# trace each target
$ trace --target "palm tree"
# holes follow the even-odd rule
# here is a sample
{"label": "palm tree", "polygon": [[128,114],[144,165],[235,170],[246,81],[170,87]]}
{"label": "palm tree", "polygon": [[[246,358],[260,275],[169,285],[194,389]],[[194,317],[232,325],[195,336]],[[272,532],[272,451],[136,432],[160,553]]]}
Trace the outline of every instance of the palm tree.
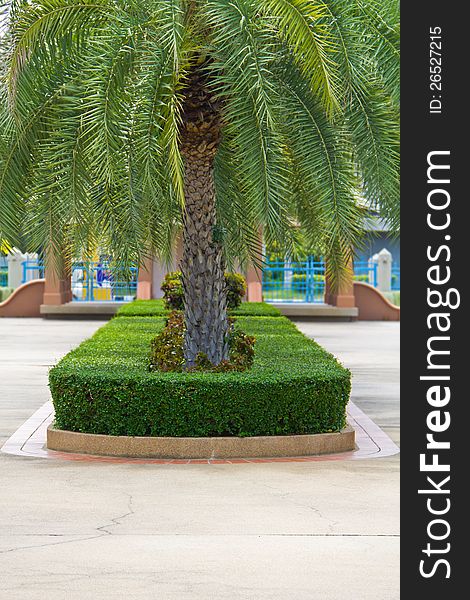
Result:
{"label": "palm tree", "polygon": [[266,241],[290,251],[299,223],[311,248],[327,257],[328,272],[340,281],[361,232],[362,207],[357,198],[364,197],[396,227],[398,222],[398,0],[11,0],[9,19],[10,42],[0,112],[0,233],[12,243],[21,230],[26,230],[33,247],[48,247],[51,255],[72,255],[102,241],[124,265],[153,253],[168,258],[176,229],[182,224],[184,244],[182,264],[186,324],[185,359],[191,367],[198,352],[204,352],[215,365],[227,356],[227,326],[224,263],[234,257],[242,261],[257,253],[260,228]]}

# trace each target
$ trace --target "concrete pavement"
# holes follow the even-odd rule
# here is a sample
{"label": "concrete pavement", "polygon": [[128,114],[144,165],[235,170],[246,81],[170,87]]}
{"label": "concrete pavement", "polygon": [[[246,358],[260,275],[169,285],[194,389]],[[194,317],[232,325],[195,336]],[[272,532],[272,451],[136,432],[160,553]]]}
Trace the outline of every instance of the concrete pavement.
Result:
{"label": "concrete pavement", "polygon": [[399,337],[400,325],[396,322],[379,322],[357,321],[353,323],[297,321],[296,325],[307,335],[313,338],[335,355],[352,371],[352,400],[388,434],[395,443],[399,444],[399,361],[400,341]]}
{"label": "concrete pavement", "polygon": [[[398,457],[334,462],[220,465],[155,465],[86,463],[18,457],[0,454],[0,600],[81,600],[161,598],[175,600],[241,599],[252,600],[393,600],[398,599]],[[97,322],[0,319],[0,445],[48,398],[47,368],[99,326]],[[299,323],[299,327],[341,358],[354,374],[353,401],[398,441],[398,323]]]}

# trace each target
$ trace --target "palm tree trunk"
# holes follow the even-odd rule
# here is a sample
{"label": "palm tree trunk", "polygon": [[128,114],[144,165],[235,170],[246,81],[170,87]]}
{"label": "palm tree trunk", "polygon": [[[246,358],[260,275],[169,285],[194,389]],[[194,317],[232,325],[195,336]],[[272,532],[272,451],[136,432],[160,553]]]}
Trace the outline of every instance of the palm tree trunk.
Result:
{"label": "palm tree trunk", "polygon": [[220,139],[220,113],[218,106],[204,86],[204,76],[197,70],[191,76],[184,104],[184,120],[181,138],[181,148],[185,165],[185,207],[183,219],[183,255],[181,265],[185,310],[185,347],[184,351],[186,368],[194,366],[198,353],[204,353],[215,366],[228,357],[228,341],[227,301],[222,244],[213,237],[216,224],[216,201],[213,163]]}

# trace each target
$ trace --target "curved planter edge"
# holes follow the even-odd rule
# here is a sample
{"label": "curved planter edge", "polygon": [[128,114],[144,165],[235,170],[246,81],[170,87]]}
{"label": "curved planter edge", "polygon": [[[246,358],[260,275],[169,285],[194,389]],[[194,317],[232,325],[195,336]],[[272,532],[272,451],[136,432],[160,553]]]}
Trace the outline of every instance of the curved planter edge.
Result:
{"label": "curved planter edge", "polygon": [[47,431],[47,448],[56,451],[103,456],[139,458],[192,459],[266,458],[312,456],[350,451],[355,449],[355,430],[348,424],[342,431],[333,433],[277,436],[237,437],[182,438],[168,437],[136,437],[81,433],[55,429],[51,424]]}

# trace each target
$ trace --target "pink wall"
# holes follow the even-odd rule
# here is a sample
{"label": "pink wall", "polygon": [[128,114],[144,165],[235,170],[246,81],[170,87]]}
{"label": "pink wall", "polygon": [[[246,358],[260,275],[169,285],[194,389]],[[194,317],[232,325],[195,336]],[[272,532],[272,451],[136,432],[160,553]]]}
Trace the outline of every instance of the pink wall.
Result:
{"label": "pink wall", "polygon": [[356,305],[359,310],[358,320],[400,321],[400,308],[392,304],[376,289],[368,284],[360,282],[354,282],[354,293]]}
{"label": "pink wall", "polygon": [[45,279],[36,279],[19,286],[4,302],[0,303],[0,317],[40,317],[40,307],[43,301],[45,286]]}

